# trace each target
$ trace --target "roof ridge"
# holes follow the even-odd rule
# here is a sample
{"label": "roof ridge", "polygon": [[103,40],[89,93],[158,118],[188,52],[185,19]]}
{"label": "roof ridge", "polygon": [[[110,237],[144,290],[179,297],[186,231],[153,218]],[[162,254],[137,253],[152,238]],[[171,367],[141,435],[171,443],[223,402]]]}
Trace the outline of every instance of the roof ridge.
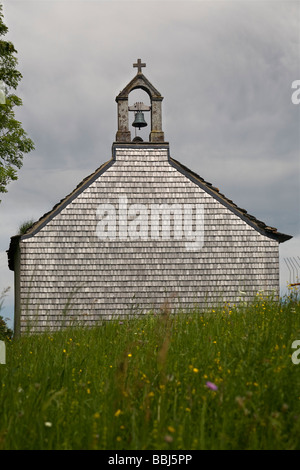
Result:
{"label": "roof ridge", "polygon": [[110,165],[113,159],[111,159],[104,163],[99,167],[92,173],[86,177],[79,183],[77,185],[72,191],[52,207],[52,209],[45,213],[36,221],[28,228],[24,234],[22,234],[22,238],[28,238],[25,237],[33,234],[30,232],[35,232],[40,226],[44,220],[48,216],[54,212],[63,205],[65,208],[65,205],[76,197],[77,192],[91,180],[93,180],[95,176],[100,172],[105,171],[105,167]]}
{"label": "roof ridge", "polygon": [[208,182],[202,177],[184,165],[180,162],[170,157],[170,161],[174,163],[176,167],[181,168],[186,176],[190,175],[194,179],[199,181],[200,185],[204,185],[209,193],[214,197],[216,197],[221,203],[223,202],[225,206],[232,210],[244,220],[247,222],[247,218],[249,221],[251,226],[257,226],[253,228],[261,229],[258,231],[263,231],[268,236],[276,239],[280,242],[283,242],[293,238],[292,236],[278,232],[277,228],[272,227],[266,224],[262,221],[258,219],[254,216],[248,213],[246,209],[241,208],[230,199],[226,197],[223,193],[220,193],[219,189]]}

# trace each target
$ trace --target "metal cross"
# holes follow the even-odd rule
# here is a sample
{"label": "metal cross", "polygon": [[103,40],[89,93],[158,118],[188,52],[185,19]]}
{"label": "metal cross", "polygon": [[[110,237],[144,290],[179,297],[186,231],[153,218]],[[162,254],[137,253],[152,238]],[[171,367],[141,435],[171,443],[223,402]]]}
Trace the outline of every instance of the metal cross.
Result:
{"label": "metal cross", "polygon": [[135,63],[134,62],[133,67],[137,67],[138,68],[138,72],[136,73],[142,73],[142,67],[146,67],[146,63],[142,63],[140,58],[139,60],[138,58],[137,63]]}

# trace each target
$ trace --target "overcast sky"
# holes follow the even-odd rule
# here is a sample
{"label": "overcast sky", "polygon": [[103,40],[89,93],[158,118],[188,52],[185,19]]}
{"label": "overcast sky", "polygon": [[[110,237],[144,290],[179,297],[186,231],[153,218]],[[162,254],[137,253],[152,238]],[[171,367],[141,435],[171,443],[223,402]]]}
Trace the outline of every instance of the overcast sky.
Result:
{"label": "overcast sky", "polygon": [[[170,145],[171,156],[199,174],[237,204],[259,219],[283,232],[295,236],[292,240],[280,245],[281,273],[281,287],[289,280],[284,258],[300,256],[300,106],[292,103],[292,82],[300,79],[300,3],[284,1],[197,1],[141,0],[135,1],[3,0],[4,21],[10,30],[5,39],[12,41],[18,52],[18,68],[24,76],[16,93],[23,99],[23,107],[17,111],[17,117],[35,144],[36,150],[25,156],[18,180],[10,184],[0,204],[1,231],[0,236],[0,289],[11,286],[11,292],[5,301],[2,315],[13,319],[13,273],[8,270],[6,252],[12,235],[16,234],[21,223],[29,219],[38,219],[77,186],[79,182],[111,157],[111,148],[117,129],[117,107],[115,98],[137,72],[132,65],[139,58],[148,65],[142,71],[163,96],[163,130]],[[133,93],[130,100],[147,102],[147,98]]]}

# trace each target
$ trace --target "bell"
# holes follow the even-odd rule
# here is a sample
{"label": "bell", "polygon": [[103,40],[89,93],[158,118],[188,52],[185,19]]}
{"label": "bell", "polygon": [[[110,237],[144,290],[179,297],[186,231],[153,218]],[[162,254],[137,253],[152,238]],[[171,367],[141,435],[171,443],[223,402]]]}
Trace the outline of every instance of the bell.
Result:
{"label": "bell", "polygon": [[135,118],[133,123],[132,124],[133,127],[137,127],[139,128],[147,126],[147,122],[145,121],[143,112],[139,110],[138,110],[135,115]]}

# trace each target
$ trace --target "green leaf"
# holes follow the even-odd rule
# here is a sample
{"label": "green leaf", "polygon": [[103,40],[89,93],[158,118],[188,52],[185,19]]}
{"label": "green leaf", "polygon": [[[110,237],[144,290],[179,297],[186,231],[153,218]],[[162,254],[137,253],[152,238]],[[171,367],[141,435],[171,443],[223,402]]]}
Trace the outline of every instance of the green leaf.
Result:
{"label": "green leaf", "polygon": [[[24,154],[34,150],[34,144],[22,127],[22,123],[15,119],[14,107],[22,106],[22,102],[21,98],[11,91],[16,89],[23,76],[16,68],[18,62],[15,55],[17,52],[14,46],[11,42],[0,39],[0,79],[5,85],[5,103],[0,104],[0,193],[7,192],[7,185],[12,181],[17,179],[17,170],[22,167]],[[9,31],[3,21],[2,5],[0,5],[0,36],[3,36]]]}

